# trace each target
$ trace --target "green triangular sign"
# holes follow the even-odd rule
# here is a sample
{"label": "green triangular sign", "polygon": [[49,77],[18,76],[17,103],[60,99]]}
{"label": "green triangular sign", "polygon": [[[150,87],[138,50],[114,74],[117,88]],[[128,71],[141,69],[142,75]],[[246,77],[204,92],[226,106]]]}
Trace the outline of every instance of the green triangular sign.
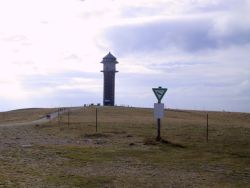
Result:
{"label": "green triangular sign", "polygon": [[152,88],[153,91],[155,95],[158,100],[159,104],[160,103],[167,90],[167,88],[163,88],[160,87],[156,88]]}

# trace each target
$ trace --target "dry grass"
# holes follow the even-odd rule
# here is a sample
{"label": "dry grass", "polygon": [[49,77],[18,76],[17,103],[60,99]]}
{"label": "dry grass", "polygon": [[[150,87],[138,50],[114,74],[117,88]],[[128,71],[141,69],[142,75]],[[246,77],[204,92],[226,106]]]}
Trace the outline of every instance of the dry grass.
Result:
{"label": "dry grass", "polygon": [[38,108],[31,108],[27,109],[23,109],[10,111],[4,112],[0,112],[0,124],[4,124],[17,123],[27,122],[39,119],[45,116],[45,115],[56,111],[58,109],[52,109],[46,108],[42,109]]}
{"label": "dry grass", "polygon": [[[95,114],[97,110],[93,107],[89,107],[70,112],[70,122],[69,126],[67,112],[60,117],[60,123],[56,119],[41,126],[5,127],[0,128],[0,187],[247,187],[250,182],[250,114],[243,113],[209,112],[209,142],[206,143],[206,112],[192,111],[168,110],[162,122],[162,142],[155,142],[156,132],[152,109],[125,108],[119,107],[98,107],[98,130],[96,134]],[[23,111],[23,119],[28,119]],[[31,147],[22,147],[30,143]]]}

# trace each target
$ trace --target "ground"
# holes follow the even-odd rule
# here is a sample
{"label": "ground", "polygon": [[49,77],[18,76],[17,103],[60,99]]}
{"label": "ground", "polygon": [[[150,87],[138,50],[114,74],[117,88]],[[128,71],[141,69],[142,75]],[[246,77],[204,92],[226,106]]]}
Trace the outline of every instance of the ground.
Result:
{"label": "ground", "polygon": [[[165,187],[248,187],[250,182],[250,114],[246,113],[188,111],[168,109],[165,113],[165,117],[162,121],[162,142],[155,142],[156,128],[152,109],[113,107],[96,107],[86,107],[72,110],[68,113],[67,109],[58,117],[47,121],[36,121],[50,113],[57,112],[57,109],[29,109],[0,113],[0,187]],[[207,113],[209,118],[209,135],[207,143],[206,138]],[[96,111],[98,116],[96,133]]]}

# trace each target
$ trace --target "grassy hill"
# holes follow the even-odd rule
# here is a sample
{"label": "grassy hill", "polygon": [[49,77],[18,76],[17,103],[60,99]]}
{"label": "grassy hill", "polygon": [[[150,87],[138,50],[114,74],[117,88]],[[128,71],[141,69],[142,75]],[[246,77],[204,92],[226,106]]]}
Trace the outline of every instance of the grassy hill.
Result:
{"label": "grassy hill", "polygon": [[39,119],[43,117],[47,114],[57,111],[57,109],[49,108],[31,108],[27,109],[21,109],[4,112],[0,112],[0,124],[7,123],[9,124],[14,123],[18,123],[27,122]]}
{"label": "grassy hill", "polygon": [[[176,110],[166,110],[164,119],[162,121],[162,134],[163,142],[155,142],[156,127],[152,109],[113,107],[97,107],[98,120],[96,133],[96,107],[87,107],[65,113],[59,117],[45,124],[37,125],[0,127],[0,187],[247,187],[250,182],[250,113],[211,112]],[[0,122],[24,122],[40,118],[49,113],[56,111],[56,109],[31,109],[6,112],[3,119],[0,113]],[[206,118],[209,113],[209,143],[206,142]]]}

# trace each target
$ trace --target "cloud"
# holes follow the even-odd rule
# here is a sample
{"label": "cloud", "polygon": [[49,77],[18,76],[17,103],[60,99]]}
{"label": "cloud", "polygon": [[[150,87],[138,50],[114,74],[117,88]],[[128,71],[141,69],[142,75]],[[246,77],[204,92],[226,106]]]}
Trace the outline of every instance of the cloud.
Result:
{"label": "cloud", "polygon": [[27,37],[26,37],[23,35],[13,35],[11,36],[7,36],[2,39],[4,41],[10,42],[14,42],[27,41],[28,40]]}
{"label": "cloud", "polygon": [[27,76],[22,79],[23,87],[25,87],[27,91],[28,90],[32,90],[34,89],[39,91],[40,89],[47,88],[55,92],[61,90],[59,91],[72,90],[76,90],[76,88],[79,92],[80,90],[84,91],[95,92],[99,91],[101,86],[102,81],[99,81],[102,76],[101,73],[97,73],[77,72],[64,72],[59,74],[41,75],[33,75]]}
{"label": "cloud", "polygon": [[217,29],[213,19],[204,17],[206,18],[184,18],[160,20],[152,22],[137,25],[137,24],[118,26],[113,27],[107,30],[105,34],[109,43],[110,41],[110,46],[114,49],[120,54],[139,53],[149,53],[157,51],[162,51],[170,49],[179,49],[184,51],[193,52],[198,52],[204,50],[208,50],[212,49],[223,48],[233,45],[243,45],[250,44],[250,28],[244,29],[231,29],[224,32],[223,34],[216,32]]}
{"label": "cloud", "polygon": [[64,58],[67,60],[71,60],[82,61],[82,59],[78,56],[76,54],[72,54]]}
{"label": "cloud", "polygon": [[201,1],[197,0],[185,0],[176,2],[170,1],[163,1],[159,0],[155,2],[146,1],[145,3],[139,2],[133,4],[129,2],[125,3],[121,9],[123,18],[120,23],[112,26],[105,30],[103,35],[106,43],[109,48],[114,49],[116,54],[124,55],[143,53],[153,53],[156,51],[164,51],[175,49],[186,51],[192,53],[208,50],[215,50],[219,48],[225,48],[236,45],[245,45],[250,43],[250,1],[246,0],[237,1],[233,0],[227,1],[223,0],[213,1],[205,0]]}

